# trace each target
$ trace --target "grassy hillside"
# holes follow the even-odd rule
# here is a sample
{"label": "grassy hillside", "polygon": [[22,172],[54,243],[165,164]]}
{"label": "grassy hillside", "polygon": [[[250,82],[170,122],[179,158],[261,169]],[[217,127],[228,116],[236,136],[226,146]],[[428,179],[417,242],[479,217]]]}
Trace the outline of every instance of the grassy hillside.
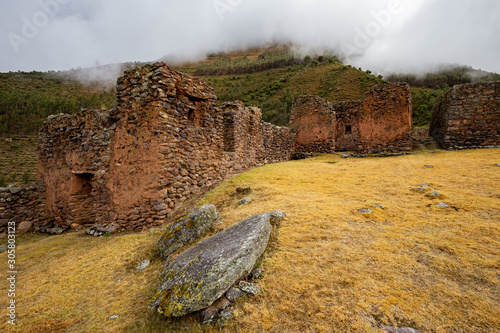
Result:
{"label": "grassy hillside", "polygon": [[112,88],[106,88],[98,83],[83,85],[76,81],[67,79],[56,73],[26,72],[12,72],[8,73],[0,73],[0,137],[8,134],[23,135],[30,135],[38,133],[47,117],[52,114],[65,113],[74,113],[79,111],[83,108],[111,108],[115,101],[115,94]]}
{"label": "grassy hillside", "polygon": [[36,151],[37,140],[37,136],[30,136],[27,137],[0,138],[0,187],[4,187],[13,183],[27,183],[36,180],[37,149]]}
{"label": "grassy hillside", "polygon": [[[268,51],[262,51],[250,50],[248,56],[237,53],[231,56],[224,54],[211,56],[204,62],[176,68],[181,71],[194,75],[207,72],[212,69],[211,75],[199,76],[213,87],[218,97],[218,102],[222,103],[227,101],[240,100],[246,104],[262,108],[263,120],[279,125],[288,125],[293,98],[299,95],[317,95],[333,102],[363,98],[365,92],[373,86],[383,82],[382,78],[374,76],[370,71],[364,71],[340,63],[335,56],[319,56],[313,57],[307,56],[303,59],[294,58],[292,54],[281,49]],[[242,72],[246,73],[219,75],[219,73],[236,72]]]}
{"label": "grassy hillside", "polygon": [[[278,46],[265,49],[252,49],[230,53],[212,54],[202,61],[173,67],[178,70],[201,77],[214,87],[219,103],[236,100],[240,100],[251,106],[256,106],[262,108],[264,120],[279,125],[287,125],[294,96],[305,94],[318,95],[332,102],[362,98],[365,92],[374,85],[385,82],[381,76],[375,76],[368,70],[357,69],[341,63],[338,57],[328,55],[299,57],[291,52],[287,46]],[[118,72],[141,63],[127,63],[128,64],[102,66],[88,69],[80,69],[63,72],[0,73],[0,135],[32,135],[38,132],[47,116],[51,114],[77,112],[83,108],[111,108],[115,102],[115,94],[113,84]],[[413,104],[414,125],[421,128],[429,125],[431,108],[434,101],[448,86],[463,83],[500,80],[500,75],[462,66],[447,66],[436,72],[418,76],[413,74],[389,74],[386,79],[392,82],[406,82],[410,84],[414,95]]]}
{"label": "grassy hillside", "polygon": [[[156,255],[155,246],[162,231],[94,238],[76,232],[56,237],[25,235],[18,238],[17,258],[18,272],[16,299],[19,332],[298,332],[381,332],[379,324],[413,327],[421,332],[496,332],[500,330],[499,259],[500,183],[498,161],[499,149],[488,150],[430,153],[388,158],[341,159],[336,155],[325,155],[312,159],[264,166],[237,176],[218,187],[199,202],[216,204],[224,223],[213,227],[209,233],[213,234],[253,214],[282,209],[288,217],[282,222],[270,251],[263,257],[264,276],[258,283],[263,292],[255,297],[246,296],[236,302],[234,317],[224,329],[201,328],[195,316],[170,320],[147,310],[148,301],[157,287],[164,262]],[[255,198],[248,206],[237,206],[236,187],[252,187]],[[151,259],[152,265],[140,274],[134,269],[143,259]],[[7,253],[0,255],[1,266],[6,271]],[[0,290],[8,290],[7,279],[1,279]],[[443,195],[434,199],[428,196],[433,189]],[[0,331],[10,331],[5,320],[0,323]],[[373,209],[373,214],[359,214],[361,208]],[[416,189],[425,182],[429,188],[421,192]],[[437,208],[439,202],[447,203],[449,208]],[[3,306],[0,315],[5,318],[7,311]],[[119,315],[118,319],[108,320],[112,315]]]}

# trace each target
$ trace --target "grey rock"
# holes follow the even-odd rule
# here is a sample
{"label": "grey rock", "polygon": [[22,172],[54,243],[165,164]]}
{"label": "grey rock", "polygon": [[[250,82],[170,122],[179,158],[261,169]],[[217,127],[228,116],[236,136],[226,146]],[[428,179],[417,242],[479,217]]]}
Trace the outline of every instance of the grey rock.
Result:
{"label": "grey rock", "polygon": [[358,212],[362,214],[371,214],[374,212],[370,209],[359,209]]}
{"label": "grey rock", "polygon": [[435,197],[437,197],[442,196],[440,195],[442,194],[437,191],[432,191],[430,194],[430,196]]}
{"label": "grey rock", "polygon": [[145,260],[141,262],[136,268],[137,271],[141,272],[145,270],[150,264],[150,261],[149,260]]}
{"label": "grey rock", "polygon": [[115,320],[119,318],[121,316],[117,315],[114,315],[106,319],[109,320]]}
{"label": "grey rock", "polygon": [[260,293],[260,287],[257,285],[256,284],[244,281],[240,281],[239,284],[239,290],[240,288],[243,292],[248,293],[254,295],[256,295]]}
{"label": "grey rock", "polygon": [[500,163],[499,163],[495,165],[498,167],[500,167]]}
{"label": "grey rock", "polygon": [[205,239],[182,254],[171,262],[164,270],[161,277],[162,281],[155,295],[150,302],[150,309],[158,311],[168,317],[177,317],[206,308],[212,304],[233,286],[236,281],[250,272],[267,247],[271,231],[270,213],[265,213],[252,216],[209,238]]}
{"label": "grey rock", "polygon": [[449,205],[443,202],[441,203],[440,203],[437,205],[435,205],[439,208],[445,208],[449,207]]}
{"label": "grey rock", "polygon": [[249,203],[253,200],[252,199],[251,197],[246,197],[242,199],[238,202],[238,205],[244,205]]}
{"label": "grey rock", "polygon": [[17,194],[23,190],[23,187],[21,186],[16,186],[12,185],[8,187],[11,194]]}
{"label": "grey rock", "polygon": [[428,188],[429,187],[423,186],[420,187],[416,189],[421,192],[425,192]]}
{"label": "grey rock", "polygon": [[218,316],[218,310],[212,307],[209,307],[201,312],[200,315],[200,320],[202,325],[207,325],[212,323],[216,320]]}
{"label": "grey rock", "polygon": [[8,244],[3,244],[5,245],[0,246],[0,253],[6,252],[8,249]]}
{"label": "grey rock", "polygon": [[434,166],[432,165],[425,165],[426,168],[434,168]]}
{"label": "grey rock", "polygon": [[46,233],[53,235],[59,235],[63,233],[64,231],[65,230],[59,227],[55,227],[53,228],[48,228],[46,229]]}
{"label": "grey rock", "polygon": [[348,154],[342,154],[341,157],[342,159],[346,159],[350,157]]}
{"label": "grey rock", "polygon": [[165,258],[184,245],[190,243],[198,238],[211,226],[217,221],[219,220],[219,214],[215,206],[211,205],[205,205],[196,210],[191,212],[186,215],[179,218],[172,224],[168,226],[166,231],[160,239],[157,245],[161,256]]}
{"label": "grey rock", "polygon": [[98,225],[95,227],[93,228],[98,232],[103,233],[107,233],[111,234],[116,232],[119,228],[119,225],[117,224],[111,224],[110,226],[104,227],[100,225]]}
{"label": "grey rock", "polygon": [[239,289],[240,288],[231,287],[225,294],[226,299],[231,302],[233,302],[238,299],[244,295],[244,292]]}
{"label": "grey rock", "polygon": [[249,276],[251,280],[256,280],[262,277],[263,273],[264,272],[262,268],[259,267],[254,269]]}
{"label": "grey rock", "polygon": [[394,333],[418,333],[420,332],[412,328],[407,327],[403,327],[395,329],[391,326],[388,326],[382,325],[381,328],[389,332]]}
{"label": "grey rock", "polygon": [[228,307],[228,308],[221,310],[218,315],[217,324],[221,327],[223,327],[232,316],[233,314],[233,309],[232,307]]}
{"label": "grey rock", "polygon": [[385,208],[383,205],[377,204],[375,206],[380,209],[384,210]]}
{"label": "grey rock", "polygon": [[440,152],[438,150],[434,150],[433,153],[435,154]]}
{"label": "grey rock", "polygon": [[271,223],[272,225],[279,224],[286,216],[287,215],[283,212],[279,210],[275,210],[271,212]]}

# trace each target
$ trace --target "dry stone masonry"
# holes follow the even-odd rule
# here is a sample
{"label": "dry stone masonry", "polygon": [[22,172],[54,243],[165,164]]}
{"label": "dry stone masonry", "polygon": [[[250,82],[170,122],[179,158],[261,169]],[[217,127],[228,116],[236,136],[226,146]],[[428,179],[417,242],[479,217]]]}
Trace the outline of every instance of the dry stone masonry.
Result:
{"label": "dry stone masonry", "polygon": [[412,146],[411,130],[412,132],[411,116],[412,108],[410,87],[406,84],[385,84],[373,87],[365,95],[364,100],[342,102],[335,104],[327,102],[316,96],[299,96],[294,101],[290,125],[296,132],[297,137],[295,151],[307,153],[316,152],[353,151],[359,153],[374,154],[384,152],[397,153],[410,151]]}
{"label": "dry stone masonry", "polygon": [[217,108],[214,90],[200,79],[172,70],[162,62],[127,71],[117,82],[117,107],[109,111],[88,111],[73,115],[50,116],[40,134],[38,176],[47,186],[46,209],[49,215],[54,216],[59,227],[66,228],[90,227],[97,223],[105,228],[111,225],[127,229],[149,228],[158,225],[185,201],[195,195],[203,193],[230,176],[264,164],[290,160],[296,136],[289,128],[277,127],[262,121],[261,112],[258,108],[248,108],[240,102],[227,103]]}
{"label": "dry stone masonry", "polygon": [[440,97],[434,106],[430,130],[430,134],[444,149],[458,149],[487,148],[500,147],[500,82],[484,83],[459,85],[455,86]]}
{"label": "dry stone masonry", "polygon": [[6,233],[7,229],[8,223],[12,221],[16,223],[16,228],[18,232],[26,232],[31,231],[34,225],[43,226],[47,220],[44,207],[45,199],[45,187],[44,183],[40,181],[29,185],[13,186],[5,188],[0,188],[0,234]]}

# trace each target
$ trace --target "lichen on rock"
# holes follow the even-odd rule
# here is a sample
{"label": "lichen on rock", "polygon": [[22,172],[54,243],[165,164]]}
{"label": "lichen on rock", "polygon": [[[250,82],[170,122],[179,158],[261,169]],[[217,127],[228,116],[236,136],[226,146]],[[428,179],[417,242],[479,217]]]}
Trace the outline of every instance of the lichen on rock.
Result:
{"label": "lichen on rock", "polygon": [[202,241],[179,256],[166,267],[162,275],[163,279],[155,295],[151,300],[149,307],[169,317],[176,317],[207,308],[223,295],[238,281],[249,274],[267,247],[272,227],[270,223],[271,213],[265,213],[252,216],[213,236]]}
{"label": "lichen on rock", "polygon": [[204,205],[198,209],[187,214],[181,217],[168,227],[166,231],[158,242],[157,246],[161,256],[166,258],[171,254],[184,245],[190,243],[198,238],[212,225],[219,220],[220,216],[215,206],[211,205]]}

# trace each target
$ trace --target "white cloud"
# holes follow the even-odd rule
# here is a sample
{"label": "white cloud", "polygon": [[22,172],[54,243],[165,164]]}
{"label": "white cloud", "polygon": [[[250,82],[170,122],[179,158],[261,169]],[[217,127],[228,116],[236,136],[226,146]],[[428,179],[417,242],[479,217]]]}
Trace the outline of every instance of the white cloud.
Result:
{"label": "white cloud", "polygon": [[[196,58],[211,52],[228,50],[271,42],[292,42],[306,49],[340,49],[340,44],[354,46],[361,56],[352,61],[364,68],[382,72],[413,69],[421,70],[440,63],[461,63],[500,73],[500,38],[500,21],[495,17],[500,11],[500,2],[496,0],[457,1],[447,0],[256,0],[148,0],[144,1],[122,0],[55,0],[25,1],[5,0],[0,3],[0,71],[65,69],[92,66],[98,61],[102,64],[131,61],[151,61],[170,54],[188,58]],[[37,32],[28,38],[22,34],[27,22],[35,25]],[[399,12],[384,16],[395,2],[400,2]],[[19,37],[16,53],[9,39],[14,34]],[[43,23],[44,13],[50,18]]]}

